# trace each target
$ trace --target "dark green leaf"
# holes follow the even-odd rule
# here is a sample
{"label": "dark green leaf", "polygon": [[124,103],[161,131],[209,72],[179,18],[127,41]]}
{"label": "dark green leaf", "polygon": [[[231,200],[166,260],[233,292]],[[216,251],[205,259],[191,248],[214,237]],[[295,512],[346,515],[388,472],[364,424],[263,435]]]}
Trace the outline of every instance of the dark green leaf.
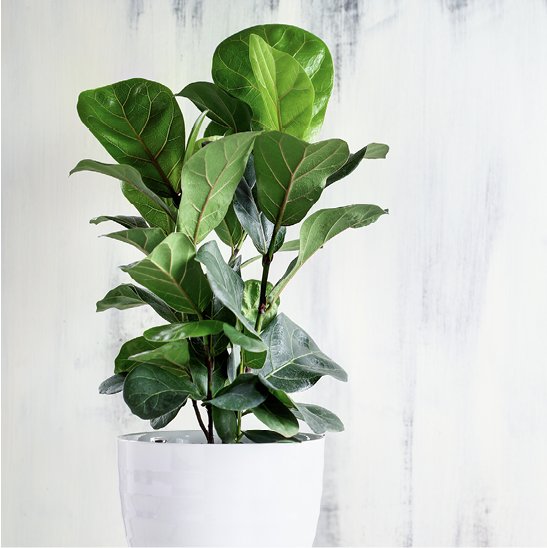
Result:
{"label": "dark green leaf", "polygon": [[244,171],[256,134],[249,132],[234,134],[209,144],[194,154],[183,167],[181,184],[182,192],[177,225],[178,231],[186,234],[196,245],[204,239],[224,218],[233,198],[235,190]]}
{"label": "dark green leaf", "polygon": [[182,379],[157,366],[149,364],[141,364],[130,372],[125,381],[123,392],[124,400],[134,414],[143,419],[153,419],[158,418],[178,408],[184,404],[188,396],[197,394],[197,388],[190,382]]}
{"label": "dark green leaf", "polygon": [[131,356],[157,348],[162,345],[159,343],[154,343],[147,341],[142,336],[131,340],[123,344],[115,361],[115,367],[114,372],[116,373],[129,372],[141,363],[133,359]]}
{"label": "dark green leaf", "polygon": [[[263,108],[262,98],[252,68],[249,53],[249,41],[252,34],[258,35],[277,50],[291,55],[303,68],[312,82],[315,92],[312,121],[304,140],[315,141],[319,136],[329,98],[333,87],[334,75],[332,58],[326,45],[319,38],[304,30],[293,26],[281,24],[270,24],[251,27],[229,37],[218,46],[214,54],[212,71],[213,79],[217,85],[249,104],[252,108],[256,118],[256,111]],[[254,129],[260,129],[261,125],[254,120]]]}
{"label": "dark green leaf", "polygon": [[293,402],[298,411],[292,410],[293,414],[299,419],[305,421],[316,434],[322,434],[328,431],[335,432],[340,432],[344,430],[344,426],[340,419],[332,412],[322,407],[316,405]]}
{"label": "dark green leaf", "polygon": [[156,348],[130,356],[130,358],[140,363],[144,363],[156,365],[168,370],[172,374],[180,378],[189,378],[188,373],[188,368],[190,360],[190,356],[187,341],[183,340],[164,344]]}
{"label": "dark green leaf", "polygon": [[213,406],[212,411],[214,427],[218,435],[224,443],[234,443],[237,435],[237,422],[236,413],[233,411],[226,410]]}
{"label": "dark green leaf", "polygon": [[142,175],[145,185],[159,195],[169,197],[180,190],[180,176],[185,144],[184,121],[179,107],[171,91],[163,85],[139,78],[135,78],[92,90],[85,91],[80,94],[77,107],[79,115],[82,121],[118,163],[133,166]]}
{"label": "dark green leaf", "polygon": [[151,253],[156,246],[164,240],[166,236],[163,230],[159,228],[135,228],[104,235],[104,236],[124,242],[129,243],[147,255]]}
{"label": "dark green leaf", "polygon": [[300,64],[290,55],[271,47],[261,38],[255,34],[251,34],[249,44],[249,56],[253,72],[263,103],[261,107],[253,105],[253,113],[258,122],[269,130],[276,130],[285,132],[300,138],[304,138],[311,123],[315,94],[312,82]]}
{"label": "dark green leaf", "polygon": [[102,394],[110,395],[121,392],[123,389],[123,387],[127,373],[125,372],[116,374],[110,377],[101,383],[99,387],[99,393]]}
{"label": "dark green leaf", "polygon": [[347,374],[339,365],[322,353],[315,343],[308,334],[283,314],[279,314],[262,334],[262,338],[269,348],[268,354],[264,366],[260,371],[259,375],[269,387],[289,393],[304,390],[313,385],[322,375],[329,375],[338,380],[347,381]]}
{"label": "dark green leaf", "polygon": [[295,137],[275,131],[260,134],[256,140],[254,151],[254,162],[257,179],[257,192],[260,209],[270,221],[278,227],[292,225],[301,221],[319,198],[325,186],[326,178],[334,172],[346,162],[349,152],[346,142],[336,139],[324,141],[312,145]]}
{"label": "dark green leaf", "polygon": [[227,130],[227,128],[213,121],[211,121],[208,125],[204,132],[204,138],[217,137],[222,137],[226,134],[230,134],[231,130]]}
{"label": "dark green leaf", "polygon": [[97,313],[108,309],[115,308],[121,310],[132,308],[148,304],[163,318],[170,323],[180,321],[180,317],[164,302],[146,289],[130,284],[122,284],[109,292],[101,301],[97,302]]}
{"label": "dark green leaf", "polygon": [[252,352],[264,352],[268,349],[266,346],[259,338],[247,336],[229,324],[225,323],[223,327],[225,333],[233,344],[238,345],[243,349]]}
{"label": "dark green leaf", "polygon": [[374,205],[357,204],[330,209],[319,210],[306,219],[300,229],[300,251],[298,257],[292,262],[284,275],[268,296],[268,301],[272,302],[277,299],[282,290],[306,261],[331,238],[348,228],[359,228],[371,224],[388,211]]}
{"label": "dark green leaf", "polygon": [[255,353],[246,350],[242,350],[242,354],[241,354],[244,366],[253,369],[261,369],[264,364],[266,359],[267,353],[266,351]]}
{"label": "dark green leaf", "polygon": [[235,345],[233,347],[229,357],[227,369],[227,376],[230,383],[234,381],[237,376],[239,368],[241,361],[241,350],[239,346]]}
{"label": "dark green leaf", "polygon": [[180,410],[184,404],[183,405],[161,416],[151,420],[150,424],[153,429],[156,430],[163,428],[173,420],[177,415]]}
{"label": "dark green leaf", "polygon": [[232,253],[239,243],[244,233],[243,228],[234,210],[234,202],[232,201],[223,219],[215,229],[216,234],[219,236],[220,240],[231,248]]}
{"label": "dark green leaf", "polygon": [[188,85],[177,95],[185,97],[189,99],[202,111],[208,111],[206,115],[225,131],[230,128],[235,132],[246,132],[251,130],[252,110],[246,103],[236,98],[231,96],[213,83],[205,82],[196,82]]}
{"label": "dark green leaf", "polygon": [[278,399],[274,395],[270,393],[265,401],[257,407],[252,408],[252,413],[262,422],[272,430],[286,437],[291,437],[297,434],[299,429],[298,421],[291,411]]}
{"label": "dark green leaf", "polygon": [[385,158],[389,150],[389,146],[375,143],[371,143],[355,153],[350,155],[347,161],[343,166],[330,176],[327,178],[326,187],[347,176],[355,170],[362,160],[364,158],[376,159],[379,158]]}
{"label": "dark green leaf", "polygon": [[217,407],[228,410],[235,411],[239,411],[249,409],[261,404],[266,399],[268,392],[256,375],[248,374],[242,374],[237,377],[234,382],[221,390],[217,394],[213,399],[208,402]]}
{"label": "dark green leaf", "polygon": [[301,443],[301,440],[296,437],[287,438],[284,436],[270,430],[247,430],[243,432],[246,437],[254,443],[273,443],[280,442]]}
{"label": "dark green leaf", "polygon": [[172,233],[156,247],[150,255],[138,263],[121,269],[130,274],[132,278],[147,288],[173,308],[181,312],[199,314],[208,304],[212,297],[211,291],[207,280],[198,263],[194,260],[196,255],[194,245],[186,235],[181,233]]}
{"label": "dark green leaf", "polygon": [[128,229],[137,228],[149,228],[144,218],[136,216],[123,216],[101,216],[94,218],[90,220],[90,224],[99,224],[103,222],[110,221],[114,221]]}
{"label": "dark green leaf", "polygon": [[225,263],[219,250],[217,244],[214,240],[204,244],[198,251],[195,259],[207,267],[208,281],[215,295],[227,308],[231,310],[244,326],[252,333],[256,335],[255,327],[250,324],[241,311],[244,288],[244,283],[240,277]]}
{"label": "dark green leaf", "polygon": [[144,336],[147,340],[155,342],[166,342],[177,341],[193,337],[201,337],[209,335],[221,333],[225,324],[221,321],[209,320],[201,320],[203,321],[175,323],[169,325],[152,328],[144,332]]}

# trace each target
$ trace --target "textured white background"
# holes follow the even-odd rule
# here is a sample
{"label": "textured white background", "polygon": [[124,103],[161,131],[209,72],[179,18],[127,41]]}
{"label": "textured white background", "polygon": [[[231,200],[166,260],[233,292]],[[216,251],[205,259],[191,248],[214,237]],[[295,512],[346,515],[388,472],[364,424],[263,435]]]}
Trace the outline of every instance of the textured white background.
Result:
{"label": "textured white background", "polygon": [[[391,211],[371,227],[346,232],[327,244],[302,270],[282,296],[283,309],[350,373],[348,385],[325,378],[301,401],[316,401],[340,414],[347,432],[328,437],[323,504],[317,546],[547,545],[547,150],[547,2],[543,0],[200,1],[196,0],[2,0],[2,264],[3,268],[2,455],[2,545],[25,546],[117,546],[125,543],[118,499],[115,436],[149,428],[128,412],[119,396],[98,396],[97,385],[109,375],[120,344],[158,320],[145,310],[94,313],[94,302],[127,277],[116,267],[139,259],[128,245],[96,237],[114,227],[88,225],[88,219],[101,214],[132,214],[113,180],[92,173],[67,178],[68,171],[82,158],[110,159],[76,116],[78,92],[138,76],[162,82],[176,93],[193,80],[210,80],[210,59],[216,45],[229,34],[258,23],[283,22],[303,27],[322,37],[334,53],[337,78],[322,136],[345,138],[353,151],[372,141],[390,144],[388,160],[364,162],[356,173],[326,190],[320,207],[373,202]],[[194,428],[193,415],[184,411],[173,426]],[[197,112],[189,103],[181,103],[189,127]],[[272,277],[280,276],[285,265],[279,260]],[[249,521],[257,508],[242,509]]]}

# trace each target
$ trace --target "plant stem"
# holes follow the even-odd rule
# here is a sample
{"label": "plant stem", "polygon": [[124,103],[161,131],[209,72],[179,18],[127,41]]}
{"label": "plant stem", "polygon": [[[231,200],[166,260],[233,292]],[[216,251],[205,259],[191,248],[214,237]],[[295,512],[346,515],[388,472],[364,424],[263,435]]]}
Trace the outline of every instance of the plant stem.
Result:
{"label": "plant stem", "polygon": [[201,415],[199,411],[199,408],[196,401],[192,400],[193,407],[199,424],[207,439],[208,439],[208,432],[206,427],[202,420]]}
{"label": "plant stem", "polygon": [[263,257],[262,261],[263,269],[261,284],[260,295],[257,319],[255,325],[255,330],[260,334],[261,327],[263,322],[267,304],[267,294],[266,296],[268,277],[271,263],[273,260],[276,237],[280,227],[276,225],[272,234],[270,245],[267,253]]}
{"label": "plant stem", "polygon": [[[207,389],[207,400],[211,400],[213,396],[212,392],[213,388],[214,359],[211,354],[210,347],[211,349],[212,336],[207,337],[203,337],[204,346],[206,355],[208,376]],[[206,404],[208,416],[208,426],[207,439],[209,444],[214,444],[213,424],[212,409],[212,404]]]}

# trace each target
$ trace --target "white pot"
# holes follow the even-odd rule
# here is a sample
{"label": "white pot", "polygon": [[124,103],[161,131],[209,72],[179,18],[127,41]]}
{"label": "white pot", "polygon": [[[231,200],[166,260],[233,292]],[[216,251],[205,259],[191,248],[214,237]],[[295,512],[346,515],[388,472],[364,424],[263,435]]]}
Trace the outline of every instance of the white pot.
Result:
{"label": "white pot", "polygon": [[[255,546],[312,546],[319,516],[322,488],[324,453],[324,437],[308,434],[309,440],[301,443],[243,444],[206,444],[202,431],[172,431],[125,435],[118,438],[118,458],[121,500],[127,540],[130,546]],[[155,443],[150,438],[162,438],[168,443]]]}

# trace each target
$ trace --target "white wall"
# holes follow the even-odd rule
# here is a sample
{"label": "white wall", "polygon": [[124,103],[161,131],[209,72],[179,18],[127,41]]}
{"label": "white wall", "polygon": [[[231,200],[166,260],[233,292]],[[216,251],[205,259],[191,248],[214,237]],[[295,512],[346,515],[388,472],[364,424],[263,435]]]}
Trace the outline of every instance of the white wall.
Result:
{"label": "white wall", "polygon": [[[301,401],[313,401],[337,411],[346,424],[346,433],[329,436],[322,515],[316,541],[317,546],[488,546],[535,546],[547,544],[547,286],[547,152],[547,3],[539,0],[354,0],[239,0],[235,3],[209,0],[3,0],[2,5],[2,263],[3,269],[2,454],[2,542],[14,546],[117,546],[125,544],[118,499],[115,436],[149,428],[130,414],[119,397],[98,396],[97,385],[112,372],[113,360],[121,343],[157,320],[144,310],[95,314],[94,303],[125,277],[116,267],[139,258],[125,245],[96,236],[109,230],[87,224],[89,219],[100,214],[132,214],[113,181],[95,174],[79,174],[69,179],[67,173],[82,157],[108,161],[108,156],[76,117],[77,93],[137,75],[164,83],[176,93],[193,80],[210,80],[210,58],[217,43],[236,31],[258,23],[283,22],[303,27],[323,37],[336,59],[337,82],[322,136],[345,138],[353,151],[372,141],[390,144],[388,160],[365,163],[355,174],[327,190],[321,207],[370,202],[389,208],[391,214],[370,227],[345,233],[327,244],[298,275],[283,295],[283,309],[351,374],[348,385],[325,379]],[[194,428],[192,413],[185,413],[172,426]],[[188,126],[197,112],[183,103]],[[284,269],[274,263],[273,278]]]}

